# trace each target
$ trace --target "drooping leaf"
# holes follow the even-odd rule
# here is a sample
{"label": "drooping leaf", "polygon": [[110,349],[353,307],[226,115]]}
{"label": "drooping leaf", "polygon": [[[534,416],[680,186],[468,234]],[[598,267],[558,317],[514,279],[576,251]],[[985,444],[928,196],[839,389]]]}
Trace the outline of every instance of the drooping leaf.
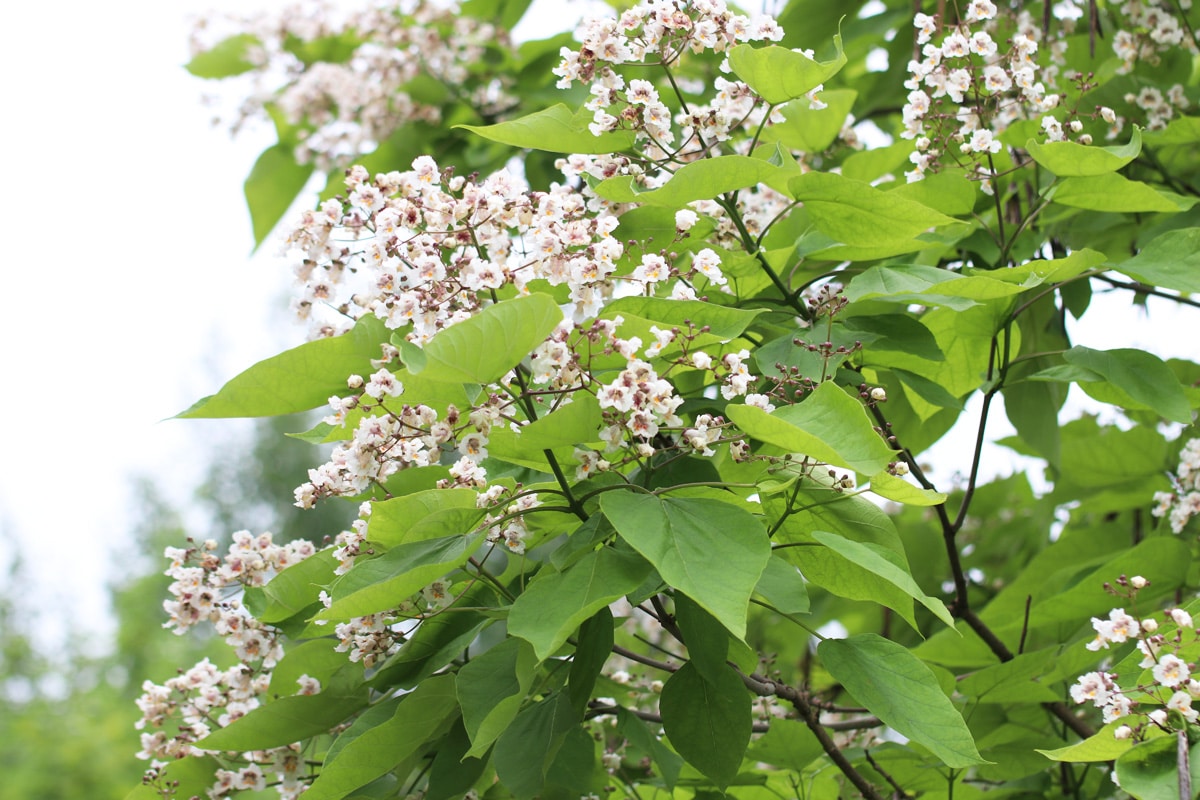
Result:
{"label": "drooping leaf", "polygon": [[668,789],[673,789],[679,776],[683,761],[681,757],[662,742],[659,736],[651,732],[646,723],[626,709],[620,708],[617,713],[617,730],[632,746],[641,750],[650,756],[657,767]]}
{"label": "drooping leaf", "polygon": [[515,718],[532,683],[537,660],[529,646],[516,638],[507,638],[467,663],[460,670],[456,685],[464,725],[471,742],[467,755],[480,758]]}
{"label": "drooping leaf", "polygon": [[824,382],[799,404],[778,408],[770,414],[756,407],[745,405],[728,405],[726,414],[737,426],[754,438],[781,447],[790,452],[802,453],[818,460],[871,475],[884,471],[896,455],[875,431],[863,405],[832,382]]}
{"label": "drooping leaf", "polygon": [[1190,227],[1166,232],[1148,242],[1135,257],[1117,264],[1115,269],[1137,280],[1153,286],[1189,293],[1200,293],[1200,227]]}
{"label": "drooping leaf", "polygon": [[244,183],[244,194],[251,215],[255,247],[260,246],[278,223],[304,188],[314,171],[314,164],[301,164],[297,162],[291,147],[283,144],[275,144],[262,152]]}
{"label": "drooping leaf", "polygon": [[889,550],[880,546],[875,546],[823,531],[815,531],[811,534],[815,540],[894,585],[928,609],[940,620],[951,628],[955,627],[953,618],[942,601],[924,594],[902,562]]}
{"label": "drooping leaf", "polygon": [[799,571],[785,560],[774,553],[755,588],[755,593],[777,610],[785,614],[804,614],[809,612],[810,604],[804,579]]}
{"label": "drooping leaf", "polygon": [[386,773],[399,763],[431,746],[436,740],[436,734],[448,728],[459,715],[453,675],[444,675],[426,680],[398,703],[392,716],[382,723],[363,731],[352,741],[328,757],[318,776],[305,794],[313,800],[337,800]]}
{"label": "drooping leaf", "polygon": [[1183,388],[1174,374],[1159,358],[1143,350],[1126,348],[1102,351],[1076,345],[1063,356],[1069,365],[1083,368],[1099,376],[1113,387],[1144,407],[1152,409],[1168,420],[1187,424],[1191,422],[1191,407]]}
{"label": "drooping leaf", "polygon": [[723,680],[723,673],[729,669],[725,662],[729,656],[730,640],[728,632],[719,622],[684,594],[676,594],[674,615],[687,647],[689,662],[709,683],[718,684]]}
{"label": "drooping leaf", "polygon": [[199,400],[175,418],[217,418],[278,416],[308,410],[325,404],[330,396],[348,394],[346,380],[350,374],[371,374],[370,360],[380,357],[380,345],[386,338],[383,323],[372,315],[366,315],[347,334],[306,343],[260,362],[239,374],[224,385],[218,393]]}
{"label": "drooping leaf", "polygon": [[1107,724],[1093,735],[1083,740],[1067,746],[1050,750],[1040,749],[1037,752],[1054,761],[1063,761],[1077,763],[1088,763],[1112,761],[1124,754],[1135,744],[1132,738],[1119,740],[1114,736],[1115,729],[1122,725],[1129,724],[1123,719],[1117,719]]}
{"label": "drooping leaf", "polygon": [[580,626],[575,653],[572,659],[567,688],[571,703],[577,714],[583,715],[595,684],[611,652],[614,642],[613,615],[607,607],[599,610]]}
{"label": "drooping leaf", "polygon": [[1126,145],[1102,147],[1087,145],[1067,141],[1040,143],[1032,138],[1025,145],[1026,151],[1038,164],[1063,178],[1081,176],[1097,176],[1115,172],[1134,160],[1141,151],[1141,133],[1139,128],[1134,127],[1130,140]]}
{"label": "drooping leaf", "polygon": [[638,588],[653,570],[650,564],[636,553],[612,547],[603,547],[584,557],[563,572],[546,571],[538,574],[512,606],[508,621],[508,632],[531,643],[539,660],[545,660],[555,653],[582,622],[614,601]]}
{"label": "drooping leaf", "polygon": [[562,311],[548,294],[533,294],[502,301],[487,307],[477,314],[437,333],[425,346],[426,368],[421,374],[437,381],[486,384],[498,380],[547,337],[563,318]]}
{"label": "drooping leaf", "polygon": [[631,131],[619,131],[605,132],[598,136],[591,133],[588,128],[592,115],[590,111],[572,112],[565,104],[559,103],[549,108],[519,118],[484,126],[460,124],[453,127],[467,130],[488,140],[515,147],[559,153],[605,154],[627,149],[634,144],[635,134]]}
{"label": "drooping leaf", "polygon": [[941,689],[932,671],[905,647],[874,634],[862,634],[846,639],[825,639],[818,647],[818,655],[827,669],[855,699],[897,732],[925,746],[950,768],[963,768],[988,763],[979,754],[974,741],[961,715]]}
{"label": "drooping leaf", "polygon": [[749,45],[740,45],[729,51],[729,63],[734,73],[768,103],[777,105],[802,96],[823,83],[838,72],[847,63],[840,35],[835,35],[833,40],[838,55],[834,59],[824,62],[818,62],[802,53],[777,45],[755,48]]}
{"label": "drooping leaf", "polygon": [[689,662],[675,672],[664,684],[660,699],[664,729],[671,743],[684,759],[721,788],[728,786],[738,772],[752,732],[752,713],[750,695],[734,671],[728,667],[718,673],[716,683],[705,677]]}
{"label": "drooping leaf", "polygon": [[551,766],[568,733],[575,728],[579,721],[565,693],[557,692],[539,702],[522,710],[497,741],[492,756],[501,783],[518,798],[531,798],[541,792]]}
{"label": "drooping leaf", "polygon": [[703,498],[664,498],[628,491],[603,493],[600,501],[601,509],[622,538],[650,562],[666,582],[686,594],[720,621],[739,640],[744,638],[749,599],[770,557],[770,547],[762,523],[751,514],[729,503]]}

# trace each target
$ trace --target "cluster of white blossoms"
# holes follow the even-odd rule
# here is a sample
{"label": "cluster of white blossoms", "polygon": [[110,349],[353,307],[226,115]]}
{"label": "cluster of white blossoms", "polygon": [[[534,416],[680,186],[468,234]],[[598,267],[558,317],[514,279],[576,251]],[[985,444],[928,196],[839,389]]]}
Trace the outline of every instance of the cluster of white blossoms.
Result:
{"label": "cluster of white blossoms", "polygon": [[471,105],[481,116],[493,115],[514,104],[506,89],[506,77],[486,69],[488,48],[516,52],[507,32],[471,16],[456,14],[449,3],[423,0],[398,6],[383,4],[348,11],[332,0],[304,0],[272,11],[221,17],[210,15],[199,20],[190,40],[193,55],[207,53],[229,35],[252,36],[256,44],[246,55],[255,68],[242,78],[250,83],[230,126],[235,132],[250,119],[268,119],[276,108],[300,139],[294,153],[301,163],[312,162],[323,171],[343,167],[359,156],[372,151],[401,127],[416,122],[439,124],[442,114],[437,92],[413,93],[411,87],[417,78],[432,79],[429,85],[447,87],[443,94]]}
{"label": "cluster of white blossoms", "polygon": [[[905,174],[909,181],[920,180],[928,170],[936,167],[942,158],[966,159],[984,179],[991,176],[988,157],[1001,149],[999,134],[1017,119],[1042,117],[1048,139],[1065,139],[1059,122],[1047,113],[1059,105],[1060,95],[1046,86],[1057,74],[1057,66],[1043,67],[1036,59],[1043,33],[1028,11],[1022,11],[1016,19],[1015,32],[1003,49],[994,37],[998,31],[996,5],[988,0],[970,0],[958,26],[944,26],[937,17],[919,13],[913,18],[922,59],[909,61],[907,87],[910,91],[902,112],[905,128],[901,136],[915,140],[916,149],[910,158],[914,168]],[[1061,39],[1052,43],[1052,58],[1060,60],[1066,44]],[[941,29],[944,33],[936,43],[933,36]]]}
{"label": "cluster of white blossoms", "polygon": [[[1107,619],[1093,618],[1091,622],[1097,636],[1086,646],[1091,650],[1107,649],[1112,645],[1133,641],[1142,657],[1137,667],[1150,671],[1149,680],[1123,688],[1119,683],[1120,675],[1102,670],[1083,674],[1070,689],[1070,695],[1077,704],[1089,703],[1102,710],[1104,723],[1127,719],[1128,723],[1113,729],[1117,739],[1140,737],[1148,725],[1169,731],[1175,729],[1170,712],[1176,712],[1186,725],[1200,721],[1200,712],[1193,708],[1193,702],[1200,698],[1200,681],[1192,677],[1196,667],[1182,656],[1184,648],[1193,648],[1200,637],[1190,613],[1182,608],[1172,608],[1166,612],[1162,624],[1153,615],[1140,620],[1119,607],[1111,611]],[[1131,601],[1150,583],[1142,576],[1122,577],[1116,583]],[[1153,711],[1140,711],[1139,706],[1154,705]]]}
{"label": "cluster of white blossoms", "polygon": [[1180,454],[1180,461],[1173,480],[1174,492],[1155,492],[1154,499],[1156,504],[1152,511],[1155,517],[1166,517],[1174,533],[1181,533],[1192,517],[1200,515],[1200,438],[1188,440]]}
{"label": "cluster of white blossoms", "polygon": [[1192,53],[1197,53],[1197,44],[1188,31],[1185,23],[1181,23],[1178,12],[1190,10],[1193,0],[1128,0],[1120,5],[1119,9],[1124,18],[1123,22],[1112,38],[1112,49],[1123,62],[1120,72],[1130,72],[1138,61],[1156,65],[1160,62],[1160,54],[1181,45]]}

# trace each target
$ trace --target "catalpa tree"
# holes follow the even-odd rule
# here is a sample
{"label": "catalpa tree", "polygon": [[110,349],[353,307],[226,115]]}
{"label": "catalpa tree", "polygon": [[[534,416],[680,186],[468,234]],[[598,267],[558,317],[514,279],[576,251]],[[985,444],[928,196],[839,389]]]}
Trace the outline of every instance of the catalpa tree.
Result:
{"label": "catalpa tree", "polygon": [[[328,178],[320,203],[281,228],[312,340],[249,368],[180,417],[271,416],[326,406],[325,419],[296,437],[328,447],[293,499],[300,506],[351,501],[359,519],[321,545],[250,533],[170,549],[169,628],[211,624],[231,647],[230,661],[189,666],[139,700],[146,781],[132,796],[363,798],[766,798],[1045,796],[1189,797],[1198,770],[1193,559],[1200,502],[1199,363],[1132,348],[1100,349],[1067,337],[1098,291],[1194,308],[1200,284],[1200,118],[1191,116],[1200,14],[1184,2],[790,2],[775,16],[745,14],[721,0],[646,0],[543,40],[511,38],[529,3],[470,0],[456,9],[419,1],[352,14],[315,9],[202,30],[191,72],[248,82],[238,119],[270,118],[280,136],[252,171],[245,188],[260,243],[315,175]],[[1043,465],[1044,480],[984,463],[985,444],[1003,412],[1015,432],[1000,444]],[[922,454],[954,427],[971,442],[956,465],[928,464]],[[1102,414],[1064,404],[1072,388]]]}

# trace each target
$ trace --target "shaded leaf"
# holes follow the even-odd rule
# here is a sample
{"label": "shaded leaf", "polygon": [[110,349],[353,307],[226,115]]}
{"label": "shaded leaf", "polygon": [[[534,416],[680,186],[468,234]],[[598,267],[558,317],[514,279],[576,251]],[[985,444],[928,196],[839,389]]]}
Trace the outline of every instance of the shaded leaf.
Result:
{"label": "shaded leaf", "polygon": [[1136,256],[1118,264],[1115,269],[1139,281],[1155,286],[1187,293],[1200,293],[1200,228],[1192,227],[1165,232],[1148,242]]}
{"label": "shaded leaf", "polygon": [[516,716],[532,683],[537,660],[529,646],[518,639],[508,638],[471,660],[460,669],[456,684],[458,700],[461,706],[463,723],[472,744],[466,754],[475,757],[482,757],[491,745],[503,732]]}
{"label": "shaded leaf", "polygon": [[740,678],[728,667],[718,673],[716,682],[706,679],[693,664],[684,665],[667,680],[662,689],[660,704],[664,728],[671,743],[684,759],[721,788],[728,786],[738,772],[752,732],[751,699]]}

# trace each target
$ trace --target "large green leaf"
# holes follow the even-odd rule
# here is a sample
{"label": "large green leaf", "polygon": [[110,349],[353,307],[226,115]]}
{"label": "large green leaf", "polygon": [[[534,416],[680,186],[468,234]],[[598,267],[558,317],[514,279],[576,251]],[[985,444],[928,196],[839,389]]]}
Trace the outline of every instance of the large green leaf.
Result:
{"label": "large green leaf", "polygon": [[1191,407],[1183,388],[1169,367],[1155,356],[1142,350],[1126,348],[1103,351],[1077,346],[1065,352],[1064,358],[1070,366],[1086,370],[1074,379],[1085,383],[1097,376],[1133,400],[1140,407],[1152,409],[1168,420],[1187,424],[1191,422]]}
{"label": "large green leaf", "polygon": [[313,164],[301,164],[296,161],[292,148],[281,143],[271,146],[262,152],[244,183],[244,193],[251,217],[255,246],[261,245],[303,190],[314,170]]}
{"label": "large green leaf", "polygon": [[614,601],[638,588],[652,572],[650,564],[636,553],[612,547],[603,547],[583,557],[564,572],[544,571],[537,574],[511,608],[508,620],[508,632],[533,644],[538,660],[545,660],[555,653],[585,620]]}
{"label": "large green leaf", "polygon": [[377,558],[358,561],[333,587],[333,604],[316,615],[319,620],[341,620],[368,615],[396,607],[433,581],[462,566],[483,542],[486,532],[480,531],[469,535],[460,534],[402,544]]}
{"label": "large green leaf", "polygon": [[248,608],[260,622],[274,624],[288,619],[317,602],[318,591],[333,580],[336,563],[332,549],[326,549],[281,571],[266,584],[257,595],[259,600],[251,601],[252,594],[247,593],[246,604]]}
{"label": "large green leaf", "polygon": [[339,800],[354,790],[385,774],[395,766],[432,745],[441,731],[449,727],[458,714],[454,675],[444,675],[426,680],[398,703],[392,716],[376,726],[364,731],[328,758],[317,778],[306,793],[310,800]]}
{"label": "large green leaf", "polygon": [[945,502],[948,496],[944,493],[919,487],[887,472],[881,472],[871,477],[870,486],[872,492],[884,498],[903,504],[922,506],[935,506]]}
{"label": "large green leaf", "polygon": [[794,198],[803,202],[806,211],[817,229],[838,242],[859,247],[890,247],[897,244],[907,244],[930,229],[954,223],[954,219],[917,202],[874,188],[870,184],[834,174],[814,171],[788,180],[788,188]]}
{"label": "large green leaf", "polygon": [[924,594],[913,578],[906,565],[894,552],[881,546],[860,542],[825,531],[815,531],[811,534],[815,540],[846,558],[887,581],[924,606],[949,627],[955,628],[953,618],[942,601]]}
{"label": "large green leaf", "polygon": [[1068,141],[1040,143],[1031,138],[1025,145],[1025,149],[1038,164],[1063,178],[1081,176],[1098,176],[1115,172],[1134,160],[1141,151],[1141,134],[1139,128],[1134,127],[1130,140],[1126,145],[1102,147],[1090,146]]}
{"label": "large green leaf", "polygon": [[1135,745],[1132,739],[1117,740],[1114,735],[1115,729],[1129,722],[1125,719],[1117,719],[1107,724],[1091,737],[1067,746],[1050,750],[1042,749],[1037,751],[1047,758],[1056,761],[1063,761],[1077,763],[1088,763],[1112,761],[1119,757]]}
{"label": "large green leaf", "polygon": [[704,498],[663,498],[631,491],[603,493],[600,501],[601,509],[622,538],[649,561],[668,584],[683,592],[714,616],[740,641],[745,635],[747,614],[750,598],[770,557],[770,547],[762,523],[754,516],[730,503]]}
{"label": "large green leaf", "polygon": [[754,438],[838,466],[850,468],[871,476],[883,471],[896,456],[875,430],[862,404],[832,382],[822,384],[801,403],[779,408],[769,414],[758,407],[743,405],[728,405],[725,413],[737,426]]}
{"label": "large green leaf", "polygon": [[1166,232],[1149,241],[1136,256],[1116,265],[1115,269],[1137,280],[1157,287],[1189,293],[1200,293],[1200,227],[1190,227]]}
{"label": "large green leaf", "polygon": [[604,180],[595,187],[596,194],[615,202],[635,202],[641,204],[681,208],[692,201],[714,199],[725,193],[754,186],[760,183],[780,184],[796,172],[761,159],[738,155],[727,155],[699,160],[681,167],[664,186],[650,190],[639,190],[633,177],[618,176]]}
{"label": "large green leaf", "polygon": [[340,336],[312,341],[255,364],[226,383],[217,394],[202,398],[176,418],[216,418],[277,416],[308,410],[325,404],[330,396],[348,394],[346,380],[350,374],[369,374],[374,371],[369,361],[380,357],[380,344],[387,339],[383,323],[373,316],[365,316],[357,322],[352,330]]}
{"label": "large green leaf", "polygon": [[462,709],[463,723],[472,744],[466,755],[481,757],[515,718],[532,683],[537,660],[529,646],[518,639],[508,638],[471,660],[461,668],[456,683],[458,699]]}
{"label": "large green leaf", "polygon": [[492,125],[480,126],[461,124],[452,127],[465,129],[488,140],[515,147],[560,153],[605,154],[627,149],[633,145],[636,134],[631,131],[616,131],[593,135],[587,128],[593,117],[591,111],[572,112],[566,105],[559,103],[547,109]]}
{"label": "large green leaf", "polygon": [[755,594],[771,605],[775,609],[784,614],[807,614],[811,608],[804,578],[796,568],[777,554],[773,554],[755,588]]}
{"label": "large green leaf", "polygon": [[802,53],[776,45],[759,48],[741,44],[729,51],[730,66],[736,75],[768,103],[777,105],[802,96],[823,83],[838,72],[847,63],[840,35],[834,35],[834,42],[838,55],[830,61],[818,62]]}
{"label": "large green leaf", "polygon": [[662,778],[668,789],[674,788],[684,761],[677,753],[666,746],[658,735],[650,730],[646,723],[627,709],[617,708],[617,729],[619,734],[624,736],[630,746],[641,750],[649,756],[657,766]]}
{"label": "large green leaf", "polygon": [[962,716],[943,692],[933,672],[905,647],[874,634],[862,634],[846,639],[825,639],[818,647],[818,655],[832,676],[842,684],[853,697],[890,727],[908,738],[925,746],[950,768],[963,768],[987,763],[980,755]]}
{"label": "large green leaf", "polygon": [[660,706],[665,731],[671,743],[684,759],[721,788],[726,787],[737,774],[750,739],[752,728],[751,698],[737,674],[729,667],[717,673],[715,682],[705,677],[689,662],[675,672],[664,684],[660,699]]}
{"label": "large green leaf", "polygon": [[580,626],[575,652],[572,658],[567,687],[569,698],[575,711],[581,716],[585,712],[595,684],[612,652],[614,642],[613,615],[607,607],[601,609]]}
{"label": "large green leaf", "polygon": [[370,542],[390,548],[406,542],[417,541],[470,531],[484,512],[476,509],[477,491],[466,488],[427,489],[373,504],[367,534]]}
{"label": "large green leaf", "polygon": [[[1176,735],[1172,734],[1139,743],[1116,759],[1116,777],[1122,789],[1138,800],[1180,800],[1184,795],[1180,787],[1178,740]],[[1185,740],[1191,787],[1200,786],[1200,745],[1189,745]],[[1190,793],[1195,797],[1195,789]]]}
{"label": "large green leaf", "polygon": [[840,89],[821,91],[820,100],[826,106],[822,108],[811,108],[808,99],[795,99],[784,108],[785,121],[765,129],[762,137],[764,141],[779,141],[793,150],[811,153],[821,153],[834,142],[844,126],[857,94],[854,90]]}
{"label": "large green leaf", "polygon": [[420,374],[439,381],[484,384],[496,381],[517,364],[548,336],[563,319],[562,311],[549,295],[533,294],[499,302],[484,309],[474,316],[439,332],[425,345],[426,367]]}
{"label": "large green leaf", "polygon": [[1053,192],[1053,203],[1079,209],[1106,212],[1160,212],[1173,213],[1186,210],[1197,202],[1195,198],[1190,198],[1160,190],[1144,182],[1130,180],[1116,173],[1095,176],[1066,178]]}

